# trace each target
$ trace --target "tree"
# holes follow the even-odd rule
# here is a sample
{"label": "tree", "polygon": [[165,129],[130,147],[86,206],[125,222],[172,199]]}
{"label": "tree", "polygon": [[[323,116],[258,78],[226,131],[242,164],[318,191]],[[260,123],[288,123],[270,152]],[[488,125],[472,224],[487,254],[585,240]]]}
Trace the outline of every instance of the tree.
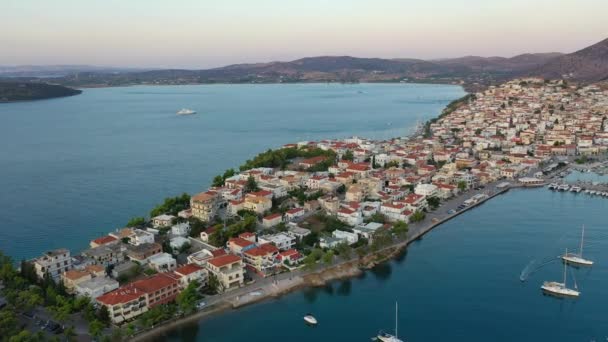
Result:
{"label": "tree", "polygon": [[66,327],[63,332],[63,334],[67,341],[73,341],[77,340],[75,338],[77,335],[75,331],[75,327],[72,325],[67,327]]}
{"label": "tree", "polygon": [[182,195],[174,197],[169,197],[164,200],[163,204],[161,204],[152,209],[150,213],[150,217],[154,217],[163,214],[167,213],[175,215],[180,211],[185,209],[189,207],[190,197],[187,193],[183,193]]}
{"label": "tree", "polygon": [[401,238],[406,236],[408,231],[408,224],[403,221],[397,221],[393,226],[393,231],[397,236]]}
{"label": "tree", "polygon": [[129,227],[140,227],[144,225],[145,225],[146,221],[144,217],[133,217],[127,222],[126,226]]}
{"label": "tree", "polygon": [[392,160],[385,164],[385,168],[389,168],[394,167],[398,168],[400,166],[398,161],[396,160]]}
{"label": "tree", "polygon": [[215,187],[220,187],[224,185],[224,180],[222,176],[220,175],[218,175],[214,177],[212,181],[212,186]]}
{"label": "tree", "polygon": [[243,190],[247,193],[252,192],[259,191],[259,188],[256,181],[253,176],[249,176]]}
{"label": "tree", "polygon": [[419,210],[415,212],[414,212],[411,217],[410,220],[412,222],[418,222],[424,220],[424,219],[426,216],[424,212]]}
{"label": "tree", "polygon": [[346,243],[342,243],[338,245],[335,249],[340,256],[345,259],[349,259],[352,253],[352,248]]}
{"label": "tree", "polygon": [[350,150],[346,150],[342,157],[343,160],[353,161],[354,160],[354,156],[352,151]]}
{"label": "tree", "polygon": [[439,206],[440,202],[440,199],[438,197],[432,196],[427,199],[427,203],[434,209],[435,209]]}
{"label": "tree", "polygon": [[200,285],[197,281],[193,281],[176,297],[176,301],[179,307],[184,313],[188,314],[194,311],[196,308],[197,303],[200,299],[200,295],[198,289]]}
{"label": "tree", "polygon": [[330,250],[324,254],[322,258],[323,263],[324,263],[327,265],[331,264],[333,260],[335,254],[333,250]]}
{"label": "tree", "polygon": [[89,323],[89,332],[91,336],[96,338],[101,336],[105,327],[104,323],[96,319]]}
{"label": "tree", "polygon": [[106,306],[104,305],[103,305],[98,309],[97,314],[97,316],[100,322],[104,323],[105,325],[109,325],[111,322],[111,320],[109,312]]}
{"label": "tree", "polygon": [[14,312],[7,310],[0,310],[0,336],[5,337],[13,336],[19,332],[18,326],[18,322]]}
{"label": "tree", "polygon": [[386,222],[386,218],[384,214],[377,212],[379,213],[373,213],[375,214],[371,215],[370,220],[372,222],[380,223],[384,224]]}
{"label": "tree", "polygon": [[459,181],[457,184],[458,189],[461,191],[465,191],[467,188],[467,183],[464,181]]}
{"label": "tree", "polygon": [[221,284],[218,279],[214,274],[210,273],[209,276],[207,287],[208,292],[211,294],[216,294],[220,292],[222,288]]}

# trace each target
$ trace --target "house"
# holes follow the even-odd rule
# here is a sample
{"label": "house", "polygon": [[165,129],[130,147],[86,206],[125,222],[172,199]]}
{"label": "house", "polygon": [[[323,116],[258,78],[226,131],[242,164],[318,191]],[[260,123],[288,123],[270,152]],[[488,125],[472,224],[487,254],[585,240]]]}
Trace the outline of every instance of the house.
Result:
{"label": "house", "polygon": [[429,197],[433,197],[437,196],[438,192],[438,187],[432,184],[421,184],[423,183],[419,184],[415,187],[415,194],[424,196],[428,198]]}
{"label": "house", "polygon": [[170,239],[169,244],[172,250],[177,251],[175,250],[179,250],[183,247],[190,244],[190,240],[187,238],[181,236],[177,236],[175,237]]}
{"label": "house", "polygon": [[209,259],[205,265],[210,274],[213,274],[218,280],[220,284],[220,291],[223,292],[240,287],[244,284],[244,266],[241,258],[232,254],[227,254]]}
{"label": "house", "polygon": [[405,204],[408,210],[413,211],[421,211],[427,208],[427,202],[425,198],[425,196],[417,194],[409,194],[403,201]]}
{"label": "house", "polygon": [[90,248],[95,248],[104,245],[111,244],[119,242],[119,241],[116,237],[109,235],[107,235],[90,241]]}
{"label": "house", "polygon": [[216,249],[212,250],[208,249],[203,249],[191,254],[187,258],[187,262],[195,264],[204,267],[207,261],[208,260],[215,257],[227,254],[224,249]]}
{"label": "house", "polygon": [[305,214],[305,212],[303,208],[295,208],[288,210],[285,214],[285,221],[293,221],[301,217]]}
{"label": "house", "polygon": [[206,287],[208,280],[208,271],[203,267],[196,264],[190,263],[176,268],[173,272],[178,278],[179,283],[180,283],[180,289],[184,289],[192,282],[196,280],[201,287]]}
{"label": "house", "polygon": [[303,160],[298,163],[298,166],[304,169],[308,169],[324,161],[328,158],[324,156],[318,156],[316,157],[309,158]]}
{"label": "house", "polygon": [[269,274],[273,273],[276,266],[276,258],[279,254],[279,249],[274,245],[269,243],[265,243],[253,248],[247,250],[243,252],[243,259],[247,267],[254,271],[262,276],[266,276]]}
{"label": "house", "polygon": [[70,251],[66,249],[57,249],[55,250],[47,251],[40,257],[33,260],[33,264],[37,275],[42,280],[47,273],[55,280],[58,280],[62,273],[71,269],[72,267],[72,260],[70,256]]}
{"label": "house", "polygon": [[148,258],[148,263],[150,267],[158,272],[166,272],[174,270],[176,268],[177,264],[176,260],[170,254],[166,253],[158,253]]}
{"label": "house", "polygon": [[253,211],[258,214],[262,214],[272,208],[272,199],[265,196],[248,196],[251,194],[248,194],[245,199],[243,205],[244,209]]}
{"label": "house", "polygon": [[255,243],[251,241],[238,237],[236,238],[230,238],[227,243],[227,246],[231,253],[239,255],[246,250],[255,247]]}
{"label": "house", "polygon": [[337,211],[337,219],[349,225],[353,226],[362,223],[363,219],[361,212],[357,210],[354,210],[350,208],[343,208],[345,207],[341,208]]}
{"label": "house", "polygon": [[171,227],[171,234],[174,236],[188,236],[191,230],[190,226],[188,222],[182,222]]}
{"label": "house", "polygon": [[359,235],[359,236],[368,240],[371,240],[376,231],[382,227],[383,227],[383,223],[372,222],[370,222],[364,225],[360,225],[353,228],[353,232]]}
{"label": "house", "polygon": [[277,225],[282,222],[282,215],[279,213],[275,213],[266,216],[263,218],[262,223],[264,227],[269,228],[273,227]]}
{"label": "house", "polygon": [[154,234],[147,231],[145,231],[141,229],[134,229],[132,233],[129,237],[129,243],[135,246],[136,246],[148,243],[155,243]]}
{"label": "house", "polygon": [[134,262],[129,260],[129,261],[124,262],[116,265],[112,268],[111,275],[114,279],[118,279],[122,277],[127,277],[131,275],[136,271],[139,266],[139,265]]}
{"label": "house", "polygon": [[333,238],[334,237],[342,240],[349,245],[351,245],[357,242],[358,240],[358,236],[356,233],[352,233],[347,231],[338,230],[334,230],[332,233]]}
{"label": "house", "polygon": [[308,229],[297,226],[294,223],[294,226],[289,226],[287,234],[288,234],[294,237],[299,241],[300,241],[305,237],[311,233],[312,232]]}
{"label": "house", "polygon": [[126,253],[129,258],[133,261],[139,262],[141,264],[147,264],[148,258],[154,255],[158,254],[162,252],[162,246],[157,243],[146,243],[141,245],[133,246],[129,247]]}
{"label": "house", "polygon": [[119,287],[119,282],[113,279],[106,277],[97,277],[78,283],[75,287],[75,291],[76,295],[81,296],[88,297],[94,299],[104,294],[114,290]]}
{"label": "house", "polygon": [[280,232],[280,233],[261,236],[258,239],[259,244],[272,243],[278,248],[283,251],[293,248],[296,242],[296,238],[286,233]]}
{"label": "house", "polygon": [[[124,244],[110,244],[108,245],[103,245],[98,247],[85,250],[81,254],[86,257],[93,259],[95,263],[100,265],[107,266],[122,262],[125,257],[125,252],[127,249]],[[130,245],[127,246],[131,247]]]}
{"label": "house", "polygon": [[359,202],[363,200],[366,194],[362,187],[357,185],[353,185],[346,190],[346,195],[345,197],[346,201],[354,201]]}
{"label": "house", "polygon": [[217,210],[218,204],[218,194],[215,192],[209,191],[207,192],[200,193],[191,197],[190,203],[193,216],[203,221],[208,222],[212,220],[215,216]]}
{"label": "house", "polygon": [[279,253],[276,258],[281,263],[286,263],[290,265],[294,265],[299,263],[302,259],[303,258],[301,254],[295,249],[289,249],[289,250]]}
{"label": "house", "polygon": [[155,306],[161,304],[165,304],[173,301],[179,292],[179,282],[171,276],[163,273],[159,273],[148,278],[131,283],[100,296],[95,299],[97,303],[106,307],[113,323],[118,324],[132,319],[144,313]]}
{"label": "house", "polygon": [[62,273],[61,278],[67,292],[70,293],[74,293],[74,289],[76,285],[80,283],[91,279],[92,275],[89,272],[71,269]]}
{"label": "house", "polygon": [[158,228],[169,227],[172,223],[172,222],[175,217],[176,216],[165,214],[163,214],[152,218],[152,223],[154,228]]}

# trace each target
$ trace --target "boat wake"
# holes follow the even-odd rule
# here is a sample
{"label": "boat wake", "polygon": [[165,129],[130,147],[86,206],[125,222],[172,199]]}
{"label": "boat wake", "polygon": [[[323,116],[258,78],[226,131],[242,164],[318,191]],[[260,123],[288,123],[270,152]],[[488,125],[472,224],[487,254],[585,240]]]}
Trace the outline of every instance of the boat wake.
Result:
{"label": "boat wake", "polygon": [[559,260],[560,256],[557,257],[553,257],[543,260],[540,264],[536,265],[538,261],[534,260],[533,260],[527,264],[521,272],[520,275],[520,280],[521,282],[525,282],[529,277],[547,265]]}

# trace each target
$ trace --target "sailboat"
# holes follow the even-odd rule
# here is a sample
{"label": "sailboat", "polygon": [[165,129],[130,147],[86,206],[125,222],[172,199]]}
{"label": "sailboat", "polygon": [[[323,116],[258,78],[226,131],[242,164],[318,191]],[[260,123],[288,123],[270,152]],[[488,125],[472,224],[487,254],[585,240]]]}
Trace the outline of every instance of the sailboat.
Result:
{"label": "sailboat", "polygon": [[593,265],[594,262],[583,258],[583,254],[584,232],[584,224],[582,227],[581,240],[578,254],[574,253],[567,253],[565,254],[561,257],[564,262],[568,262],[575,265],[585,266],[589,266]]}
{"label": "sailboat", "polygon": [[[544,282],[541,288],[545,293],[552,295],[563,297],[578,297],[580,294],[580,292],[576,290],[568,288],[566,283],[567,279],[567,267],[568,261],[564,260],[564,278],[563,283],[555,282]],[[566,255],[568,254],[566,249]]]}
{"label": "sailboat", "polygon": [[395,306],[395,335],[393,335],[380,331],[376,338],[378,340],[384,342],[403,342],[402,340],[398,338],[398,304],[396,301]]}

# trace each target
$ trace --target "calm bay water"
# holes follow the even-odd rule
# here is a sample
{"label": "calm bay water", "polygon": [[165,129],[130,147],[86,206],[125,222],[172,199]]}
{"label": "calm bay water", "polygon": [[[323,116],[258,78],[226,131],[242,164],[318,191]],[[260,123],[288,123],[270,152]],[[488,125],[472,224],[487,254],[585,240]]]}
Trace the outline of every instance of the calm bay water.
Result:
{"label": "calm bay water", "polygon": [[[461,87],[440,85],[382,84],[337,85],[315,84],[291,85],[225,85],[137,87],[86,89],[82,95],[67,98],[0,105],[0,206],[2,213],[0,228],[0,249],[17,259],[35,256],[50,248],[67,247],[75,251],[87,246],[89,240],[121,226],[131,217],[144,215],[165,197],[185,192],[193,193],[205,189],[214,175],[236,166],[261,151],[295,141],[344,137],[356,135],[372,138],[388,138],[406,134],[415,124],[436,116],[448,102],[465,94]],[[178,118],[174,113],[183,107],[196,109],[200,114]]]}
{"label": "calm bay water", "polygon": [[[608,232],[603,214],[608,210],[608,200],[579,194],[552,192],[546,189],[510,191],[446,223],[412,245],[399,259],[381,265],[358,279],[332,282],[327,288],[298,291],[280,298],[221,314],[171,332],[157,339],[173,341],[344,341],[368,341],[379,329],[392,330],[394,326],[394,301],[399,300],[399,335],[408,342],[425,341],[605,341],[608,336],[608,250],[605,242]],[[542,295],[539,286],[546,280],[561,280],[563,268],[556,258],[567,247],[571,250],[578,248],[581,224],[586,226],[587,243],[585,255],[597,263],[591,268],[576,269],[568,280],[571,287],[575,278],[582,293],[578,300],[564,300]],[[308,312],[313,313],[321,323],[315,328],[306,327],[301,317]],[[539,268],[539,264],[552,259],[547,265]]]}

